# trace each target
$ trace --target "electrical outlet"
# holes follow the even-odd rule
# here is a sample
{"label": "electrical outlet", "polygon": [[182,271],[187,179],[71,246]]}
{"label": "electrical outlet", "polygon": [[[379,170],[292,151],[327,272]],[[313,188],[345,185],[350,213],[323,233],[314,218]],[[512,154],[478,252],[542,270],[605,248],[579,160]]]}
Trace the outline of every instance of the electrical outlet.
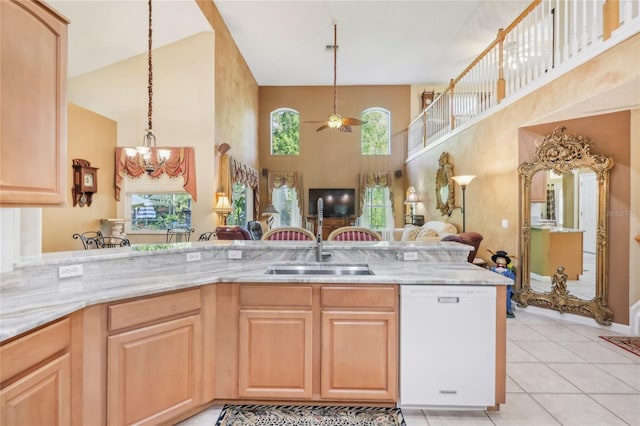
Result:
{"label": "electrical outlet", "polygon": [[59,278],[65,278],[78,276],[82,276],[83,272],[83,268],[82,264],[76,264],[74,265],[70,265],[60,266],[59,269]]}
{"label": "electrical outlet", "polygon": [[406,261],[416,261],[418,258],[417,252],[404,252],[403,255],[403,260]]}
{"label": "electrical outlet", "polygon": [[240,250],[228,250],[228,259],[238,259],[238,260],[242,258],[242,251]]}
{"label": "electrical outlet", "polygon": [[200,261],[201,259],[201,252],[190,252],[186,254],[186,260],[187,262]]}
{"label": "electrical outlet", "polygon": [[501,223],[502,227],[502,228],[507,229],[509,228],[509,221],[506,219],[502,219]]}

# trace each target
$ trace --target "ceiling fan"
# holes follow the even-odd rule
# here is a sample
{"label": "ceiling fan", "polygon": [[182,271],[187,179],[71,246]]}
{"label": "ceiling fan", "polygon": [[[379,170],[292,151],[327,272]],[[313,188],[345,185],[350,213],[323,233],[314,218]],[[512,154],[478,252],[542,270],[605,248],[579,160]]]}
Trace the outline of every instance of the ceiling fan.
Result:
{"label": "ceiling fan", "polygon": [[307,121],[307,123],[325,123],[317,129],[316,132],[327,129],[337,129],[343,132],[351,132],[352,130],[351,126],[358,126],[366,123],[356,118],[344,117],[337,113],[337,92],[336,79],[337,47],[338,49],[337,40],[337,24],[334,24],[334,44],[331,46],[327,46],[327,48],[332,48],[334,53],[333,86],[333,114],[328,117],[328,120],[322,121]]}

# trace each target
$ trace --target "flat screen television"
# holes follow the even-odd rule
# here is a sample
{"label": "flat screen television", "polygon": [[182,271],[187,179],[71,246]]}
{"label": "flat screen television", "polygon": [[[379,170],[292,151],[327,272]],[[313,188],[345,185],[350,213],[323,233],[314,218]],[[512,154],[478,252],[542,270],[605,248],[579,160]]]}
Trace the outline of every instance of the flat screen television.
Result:
{"label": "flat screen television", "polygon": [[317,215],[317,202],[318,198],[323,198],[323,217],[334,217],[355,216],[355,209],[356,201],[354,188],[309,188],[309,214],[314,216]]}

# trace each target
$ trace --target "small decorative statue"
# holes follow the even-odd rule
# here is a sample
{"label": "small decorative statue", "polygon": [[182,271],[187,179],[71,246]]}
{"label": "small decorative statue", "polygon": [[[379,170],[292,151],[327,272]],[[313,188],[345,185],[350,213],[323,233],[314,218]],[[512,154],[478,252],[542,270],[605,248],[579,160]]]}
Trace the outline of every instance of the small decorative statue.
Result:
{"label": "small decorative statue", "polygon": [[[492,254],[491,260],[495,263],[495,266],[491,267],[491,271],[498,273],[515,281],[515,274],[514,267],[511,263],[511,259],[505,250],[499,250],[495,253],[488,249]],[[507,288],[507,318],[515,318],[512,310],[511,299],[513,292],[512,287],[510,284]]]}

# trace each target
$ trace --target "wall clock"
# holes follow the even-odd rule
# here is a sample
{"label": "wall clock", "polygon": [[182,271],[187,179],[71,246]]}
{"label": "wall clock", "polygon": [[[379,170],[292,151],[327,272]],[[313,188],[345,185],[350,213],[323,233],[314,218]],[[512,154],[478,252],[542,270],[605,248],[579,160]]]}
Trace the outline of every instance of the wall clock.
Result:
{"label": "wall clock", "polygon": [[90,166],[90,162],[82,159],[72,159],[73,173],[73,183],[72,192],[73,206],[79,205],[81,208],[85,205],[90,206],[92,202],[92,195],[97,192],[97,168]]}

